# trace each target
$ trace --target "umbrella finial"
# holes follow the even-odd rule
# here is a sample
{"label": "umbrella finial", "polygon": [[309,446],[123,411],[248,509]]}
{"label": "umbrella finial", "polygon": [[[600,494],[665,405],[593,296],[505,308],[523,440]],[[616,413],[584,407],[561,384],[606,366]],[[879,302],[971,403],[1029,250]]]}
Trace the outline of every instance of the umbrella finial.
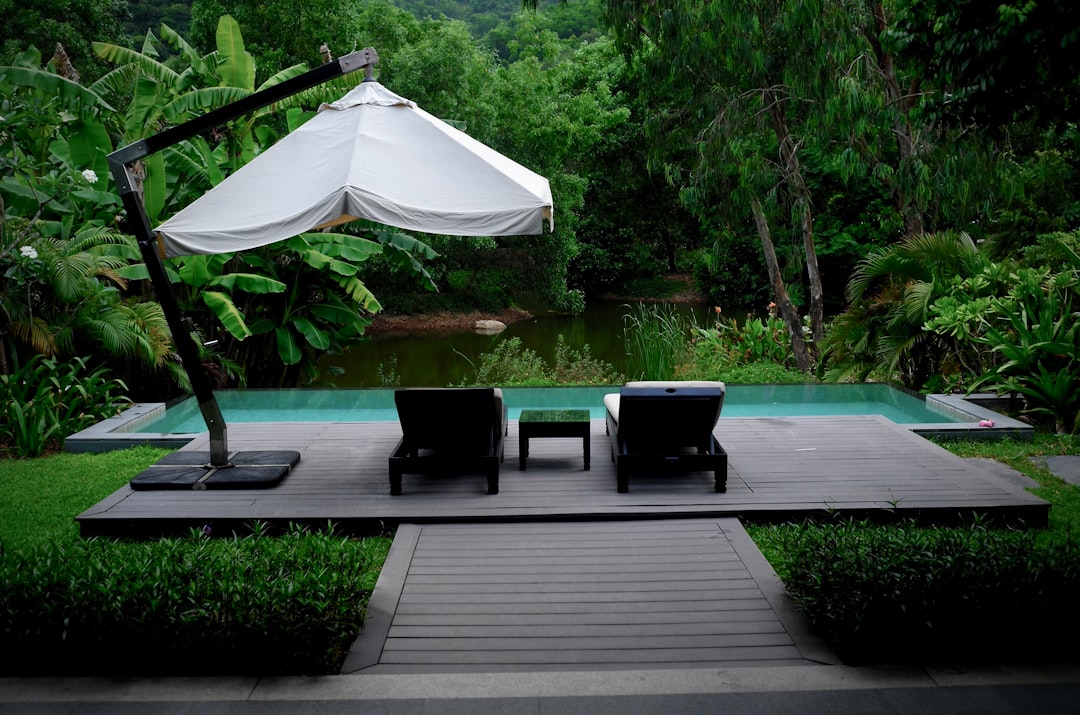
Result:
{"label": "umbrella finial", "polygon": [[361,50],[355,51],[339,59],[339,63],[342,69],[343,73],[349,73],[364,67],[365,73],[365,77],[363,81],[375,81],[373,77],[373,72],[374,64],[380,61],[374,48],[369,47]]}
{"label": "umbrella finial", "polygon": [[371,81],[375,81],[373,76],[374,65],[380,60],[374,48],[369,47],[361,50],[362,58],[362,64],[365,74],[363,81],[367,82]]}

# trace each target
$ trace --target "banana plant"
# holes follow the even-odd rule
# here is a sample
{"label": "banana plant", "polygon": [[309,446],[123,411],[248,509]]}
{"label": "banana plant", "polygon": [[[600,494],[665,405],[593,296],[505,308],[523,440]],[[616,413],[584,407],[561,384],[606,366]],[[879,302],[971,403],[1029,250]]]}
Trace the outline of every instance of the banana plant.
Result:
{"label": "banana plant", "polygon": [[[130,98],[114,129],[126,144],[156,133],[168,125],[175,125],[246,97],[259,89],[282,82],[305,71],[306,67],[297,65],[277,73],[257,89],[254,85],[254,61],[245,47],[239,26],[231,16],[220,17],[216,39],[217,47],[214,52],[200,56],[189,43],[170,27],[161,25],[162,39],[176,50],[187,66],[179,72],[157,58],[157,39],[149,32],[140,51],[110,43],[96,42],[93,46],[97,56],[118,65],[89,88],[100,95],[116,93]],[[273,109],[262,110],[237,123],[222,136],[227,140],[222,151],[210,151],[208,146],[187,146],[147,157],[143,193],[148,216],[154,220],[181,206],[196,195],[179,177],[168,173],[171,167],[169,160],[180,156],[180,165],[190,171],[199,166],[199,160],[212,159],[203,173],[213,183],[220,181],[222,172],[235,170],[255,156],[258,150],[255,139],[257,120]]]}

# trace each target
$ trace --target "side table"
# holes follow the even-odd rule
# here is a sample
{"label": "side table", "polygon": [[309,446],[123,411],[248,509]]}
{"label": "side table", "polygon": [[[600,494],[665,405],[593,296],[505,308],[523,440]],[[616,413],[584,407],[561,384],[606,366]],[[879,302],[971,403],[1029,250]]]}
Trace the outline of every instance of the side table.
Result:
{"label": "side table", "polygon": [[526,409],[521,412],[519,419],[519,465],[521,470],[525,470],[529,449],[529,440],[533,438],[579,438],[583,439],[584,469],[589,471],[590,465],[590,412],[586,409],[554,410]]}

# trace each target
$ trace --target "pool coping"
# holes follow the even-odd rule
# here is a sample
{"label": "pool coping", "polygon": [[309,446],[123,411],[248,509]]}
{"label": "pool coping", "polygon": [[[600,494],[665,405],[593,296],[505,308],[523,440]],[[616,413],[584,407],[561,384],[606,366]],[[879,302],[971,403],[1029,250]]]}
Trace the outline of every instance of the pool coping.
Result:
{"label": "pool coping", "polygon": [[[921,436],[938,439],[1003,439],[1032,440],[1034,431],[1030,425],[999,413],[980,403],[995,403],[1002,399],[991,393],[981,393],[968,396],[952,394],[934,394],[926,396],[926,401],[940,411],[972,418],[970,423],[901,423],[902,426]],[[181,448],[204,433],[140,433],[131,430],[158,416],[166,409],[166,403],[136,403],[116,416],[109,418],[66,438],[64,448],[70,452],[103,452],[143,445],[173,449]],[[767,417],[751,417],[743,419],[771,419]],[[993,426],[981,426],[989,420]]]}

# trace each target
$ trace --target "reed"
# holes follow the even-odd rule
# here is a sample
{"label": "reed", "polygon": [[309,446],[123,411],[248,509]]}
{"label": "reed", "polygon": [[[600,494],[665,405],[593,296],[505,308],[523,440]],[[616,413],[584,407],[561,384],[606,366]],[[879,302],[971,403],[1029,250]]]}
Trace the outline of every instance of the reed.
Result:
{"label": "reed", "polygon": [[661,303],[640,303],[626,306],[627,310],[623,317],[624,342],[626,351],[627,377],[632,380],[672,380],[676,374],[676,367],[685,360],[690,343],[692,330],[696,327],[692,319],[680,313],[674,305]]}

